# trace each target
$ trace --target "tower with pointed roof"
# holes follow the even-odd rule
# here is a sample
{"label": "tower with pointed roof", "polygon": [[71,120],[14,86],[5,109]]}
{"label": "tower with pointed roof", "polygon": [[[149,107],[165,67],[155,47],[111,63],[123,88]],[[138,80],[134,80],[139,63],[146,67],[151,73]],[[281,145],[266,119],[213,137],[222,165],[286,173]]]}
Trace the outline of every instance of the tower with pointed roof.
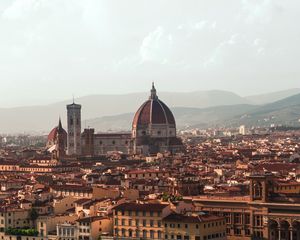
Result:
{"label": "tower with pointed roof", "polygon": [[60,117],[59,119],[59,123],[57,127],[56,141],[55,158],[55,159],[59,159],[58,160],[66,156],[66,152],[65,145],[66,147],[65,138],[65,131],[62,126],[61,119]]}
{"label": "tower with pointed roof", "polygon": [[73,98],[73,103],[68,105],[67,106],[67,122],[68,128],[67,147],[67,154],[70,155],[81,155],[81,105],[75,103]]}

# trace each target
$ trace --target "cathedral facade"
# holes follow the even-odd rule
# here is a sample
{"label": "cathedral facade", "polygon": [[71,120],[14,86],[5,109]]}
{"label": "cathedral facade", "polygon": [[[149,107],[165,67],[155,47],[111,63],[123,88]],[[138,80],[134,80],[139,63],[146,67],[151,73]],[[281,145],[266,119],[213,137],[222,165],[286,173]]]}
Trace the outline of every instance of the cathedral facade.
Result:
{"label": "cathedral facade", "polygon": [[[161,101],[158,97],[153,83],[149,98],[145,101],[137,111],[132,122],[132,129],[131,133],[105,133],[97,134],[93,128],[85,129],[81,132],[81,105],[74,103],[67,105],[67,146],[66,153],[70,156],[97,156],[104,155],[110,152],[119,152],[124,154],[143,155],[148,155],[167,152],[175,153],[183,151],[183,145],[181,141],[177,136],[175,119],[171,111],[166,104]],[[48,142],[47,146],[51,145],[50,140],[54,137],[50,134],[48,138]],[[53,142],[58,142],[58,140],[53,140]]]}

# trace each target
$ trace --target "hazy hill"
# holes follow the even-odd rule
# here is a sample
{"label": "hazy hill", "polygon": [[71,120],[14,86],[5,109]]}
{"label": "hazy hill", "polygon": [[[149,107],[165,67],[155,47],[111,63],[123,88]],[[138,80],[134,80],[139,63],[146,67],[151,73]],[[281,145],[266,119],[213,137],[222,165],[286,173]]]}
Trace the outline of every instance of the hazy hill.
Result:
{"label": "hazy hill", "polygon": [[[216,126],[228,126],[237,127],[243,124],[247,125],[248,127],[253,126],[269,126],[272,124],[281,124],[295,126],[300,126],[300,94],[298,94],[279,101],[261,106],[242,104],[238,105],[220,106],[200,109],[196,108],[192,108],[176,107],[171,109],[175,116],[178,128],[198,127],[202,128]],[[115,116],[98,118],[86,121],[88,125],[93,127],[100,131],[104,131],[108,129],[115,130],[128,130],[131,128],[131,124],[133,117],[133,113],[124,114]]]}
{"label": "hazy hill", "polygon": [[293,88],[295,89],[290,89],[281,91],[268,93],[264,94],[254,95],[245,97],[248,101],[254,104],[260,105],[270,103],[281,100],[288,97],[295,95],[300,93],[300,88]]}
{"label": "hazy hill", "polygon": [[245,114],[235,117],[225,123],[227,125],[236,125],[245,124],[249,126],[269,126],[272,124],[280,124],[294,126],[299,126],[300,124],[299,119],[300,121],[300,94],[296,94],[296,95],[268,104],[262,106],[258,106],[254,109],[250,111]]}
{"label": "hazy hill", "polygon": [[[269,126],[273,123],[278,124],[295,125],[300,124],[300,94],[295,95],[278,101],[260,106],[256,105],[250,105],[247,101],[235,94],[229,92],[219,91],[208,91],[206,92],[176,93],[162,93],[158,95],[166,104],[170,106],[175,116],[178,127],[183,128],[193,126],[203,127],[216,126],[238,126],[242,124],[250,126],[258,125]],[[83,128],[88,126],[95,128],[99,131],[106,131],[111,130],[115,131],[130,130],[134,112],[147,99],[148,93],[134,93],[136,94],[116,95],[100,95],[88,96],[75,100],[83,106],[82,112]],[[42,132],[47,133],[57,124],[59,115],[62,116],[63,122],[65,122],[66,106],[70,101],[67,101],[45,106],[37,106],[6,109],[0,109],[0,132],[4,133],[37,132]]]}
{"label": "hazy hill", "polygon": [[[220,106],[201,109],[195,108],[176,107],[171,109],[176,119],[177,126],[180,128],[186,128],[190,127],[194,125],[200,125],[203,127],[207,127],[213,124],[217,124],[221,121],[224,121],[230,119],[234,116],[237,116],[245,113],[257,107],[250,105],[246,105],[241,105]],[[86,125],[94,128],[99,131],[105,131],[109,130],[116,131],[127,131],[131,129],[132,120],[133,120],[134,113],[127,113],[127,114],[105,117],[97,118],[85,121]]]}
{"label": "hazy hill", "polygon": [[[11,108],[7,109],[4,108],[0,109],[0,132],[4,133],[29,132],[47,132],[57,124],[58,118],[60,115],[65,123],[66,109],[66,105],[72,101],[70,100],[44,106],[38,106]],[[118,115],[136,111],[141,104],[148,98],[149,94],[148,92],[146,93],[137,93],[118,95],[95,95],[87,96],[76,99],[76,102],[82,104],[82,120],[91,119],[106,116]],[[188,107],[201,108],[222,105],[228,105],[249,103],[247,102],[249,101],[231,92],[214,90],[212,91],[201,91],[181,93],[162,92],[158,92],[159,97],[168,105],[171,107]],[[118,128],[117,122],[114,128]],[[85,121],[83,121],[83,125],[85,126]]]}

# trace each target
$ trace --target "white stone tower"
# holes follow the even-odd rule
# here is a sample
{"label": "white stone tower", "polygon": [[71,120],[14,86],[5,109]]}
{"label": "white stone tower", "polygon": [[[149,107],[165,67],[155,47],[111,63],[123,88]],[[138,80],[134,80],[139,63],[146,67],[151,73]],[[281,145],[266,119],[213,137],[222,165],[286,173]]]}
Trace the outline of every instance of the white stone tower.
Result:
{"label": "white stone tower", "polygon": [[81,105],[77,104],[74,103],[74,100],[72,104],[67,105],[67,123],[68,127],[67,148],[67,154],[70,155],[80,155],[81,153]]}

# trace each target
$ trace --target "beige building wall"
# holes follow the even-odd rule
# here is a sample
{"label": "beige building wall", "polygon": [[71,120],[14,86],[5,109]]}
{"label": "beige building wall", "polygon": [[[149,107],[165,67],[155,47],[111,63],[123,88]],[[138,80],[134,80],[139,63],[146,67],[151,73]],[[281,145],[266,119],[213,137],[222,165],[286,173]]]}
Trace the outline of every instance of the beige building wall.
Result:
{"label": "beige building wall", "polygon": [[61,224],[67,222],[74,222],[77,218],[77,216],[73,215],[74,216],[66,215],[61,215],[57,216],[53,215],[55,216],[40,216],[37,220],[36,222],[37,228],[38,231],[41,236],[44,236],[48,235],[49,232],[56,231],[56,228],[57,224]]}
{"label": "beige building wall", "polygon": [[75,206],[74,202],[79,199],[77,199],[71,196],[70,197],[66,197],[62,199],[58,200],[55,200],[53,206],[55,215],[60,214],[64,214],[66,211],[67,210],[74,207]]}
{"label": "beige building wall", "polygon": [[117,189],[107,189],[100,187],[93,187],[93,199],[112,198],[110,199],[113,199],[118,198],[120,195],[120,191]]}

